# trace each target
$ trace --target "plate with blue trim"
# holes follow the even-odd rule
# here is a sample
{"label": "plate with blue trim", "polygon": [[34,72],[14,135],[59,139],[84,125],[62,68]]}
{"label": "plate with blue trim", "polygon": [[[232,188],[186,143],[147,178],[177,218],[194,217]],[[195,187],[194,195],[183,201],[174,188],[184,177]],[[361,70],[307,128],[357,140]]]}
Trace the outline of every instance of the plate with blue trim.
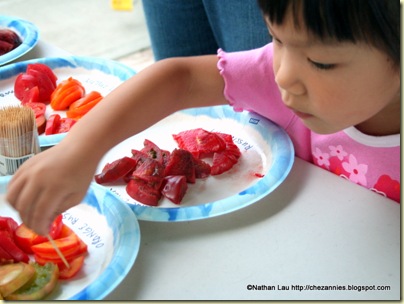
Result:
{"label": "plate with blue trim", "polygon": [[[91,184],[85,197],[81,203],[63,213],[63,223],[70,227],[88,246],[88,254],[85,258],[83,267],[75,276],[67,280],[60,280],[54,290],[43,300],[102,300],[118,286],[126,276],[132,267],[138,254],[140,245],[140,231],[137,219],[135,215],[128,206],[103,187],[96,184]],[[18,214],[5,200],[6,188],[11,176],[0,178],[0,215],[11,217],[20,224],[21,220]]]}
{"label": "plate with blue trim", "polygon": [[237,164],[230,170],[220,175],[210,176],[204,179],[197,179],[195,184],[188,184],[188,188],[180,205],[176,205],[166,198],[162,198],[156,207],[145,205],[131,198],[126,191],[126,184],[116,182],[104,185],[128,204],[140,220],[168,222],[198,220],[221,215],[241,209],[258,201],[270,193],[283,182],[291,170],[294,160],[294,150],[291,140],[285,131],[274,123],[257,114],[246,112],[236,112],[229,106],[217,106],[211,107],[189,109],[172,114],[144,131],[122,142],[108,151],[100,163],[97,172],[101,172],[106,164],[125,156],[132,157],[131,149],[141,150],[145,139],[152,141],[162,149],[170,151],[178,147],[172,135],[182,131],[200,128],[213,132],[220,132],[230,134],[242,153]]}
{"label": "plate with blue trim", "polygon": [[5,28],[9,29],[13,31],[20,37],[21,41],[20,45],[14,49],[0,56],[0,65],[3,65],[12,61],[22,56],[28,52],[37,44],[39,37],[39,32],[37,27],[32,23],[26,20],[15,17],[10,16],[0,15],[0,28]]}
{"label": "plate with blue trim", "polygon": [[[99,92],[104,96],[135,74],[134,70],[127,66],[115,61],[105,59],[81,56],[70,56],[66,57],[56,57],[36,59],[11,64],[0,68],[0,107],[11,105],[19,105],[20,101],[14,96],[14,82],[19,73],[25,73],[28,64],[35,63],[42,63],[50,67],[58,78],[57,84],[67,78],[72,77],[80,81],[88,92],[94,90]],[[39,142],[41,147],[50,147],[60,142],[66,136],[66,132],[61,134],[47,135],[43,134],[39,136]],[[46,115],[47,119],[51,114],[58,113],[62,118],[66,116],[65,111],[55,111],[47,104]]]}

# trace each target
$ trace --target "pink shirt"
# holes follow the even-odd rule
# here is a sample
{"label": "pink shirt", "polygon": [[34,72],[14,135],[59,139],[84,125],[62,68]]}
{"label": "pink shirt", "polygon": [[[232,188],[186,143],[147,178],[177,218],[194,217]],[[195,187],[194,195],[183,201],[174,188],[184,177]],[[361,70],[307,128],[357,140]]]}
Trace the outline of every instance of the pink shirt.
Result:
{"label": "pink shirt", "polygon": [[247,110],[255,112],[269,119],[285,129],[294,144],[296,156],[372,190],[400,203],[400,134],[379,137],[363,134],[354,127],[349,128],[334,134],[324,135],[316,134],[306,127],[296,115],[283,104],[275,79],[272,66],[273,50],[271,43],[261,48],[248,51],[226,53],[219,48],[218,55],[219,59],[218,67],[225,82],[225,88],[224,93],[230,104],[237,111]]}

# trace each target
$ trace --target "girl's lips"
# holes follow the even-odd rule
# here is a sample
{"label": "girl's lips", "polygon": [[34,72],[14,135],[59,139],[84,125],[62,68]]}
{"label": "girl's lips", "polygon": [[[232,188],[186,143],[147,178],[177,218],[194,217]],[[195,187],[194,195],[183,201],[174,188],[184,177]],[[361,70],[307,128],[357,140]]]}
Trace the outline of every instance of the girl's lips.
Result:
{"label": "girl's lips", "polygon": [[295,115],[302,119],[307,119],[313,116],[313,115],[306,113],[301,112],[294,110],[292,111],[296,114]]}

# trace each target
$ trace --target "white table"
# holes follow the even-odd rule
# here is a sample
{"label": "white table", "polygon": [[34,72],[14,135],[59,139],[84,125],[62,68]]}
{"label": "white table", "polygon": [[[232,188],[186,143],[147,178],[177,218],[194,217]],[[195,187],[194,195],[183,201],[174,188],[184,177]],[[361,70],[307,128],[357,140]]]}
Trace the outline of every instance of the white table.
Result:
{"label": "white table", "polygon": [[[139,254],[132,269],[122,283],[105,300],[315,300],[400,300],[400,205],[392,201],[303,161],[297,158],[288,178],[272,193],[257,203],[233,213],[205,220],[173,223],[165,223],[140,221],[141,245]],[[37,57],[63,56],[67,53],[41,41],[34,49],[20,60],[25,60]],[[358,288],[370,288],[367,292]]]}

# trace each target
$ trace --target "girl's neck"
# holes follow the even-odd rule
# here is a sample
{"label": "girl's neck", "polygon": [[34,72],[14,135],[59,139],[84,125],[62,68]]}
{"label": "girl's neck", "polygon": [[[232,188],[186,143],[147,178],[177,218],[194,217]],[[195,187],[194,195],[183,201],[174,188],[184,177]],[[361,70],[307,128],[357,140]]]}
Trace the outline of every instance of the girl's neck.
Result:
{"label": "girl's neck", "polygon": [[355,126],[358,130],[365,134],[373,136],[385,136],[389,135],[400,134],[401,126],[401,99],[399,101],[387,107],[377,114],[368,120]]}

